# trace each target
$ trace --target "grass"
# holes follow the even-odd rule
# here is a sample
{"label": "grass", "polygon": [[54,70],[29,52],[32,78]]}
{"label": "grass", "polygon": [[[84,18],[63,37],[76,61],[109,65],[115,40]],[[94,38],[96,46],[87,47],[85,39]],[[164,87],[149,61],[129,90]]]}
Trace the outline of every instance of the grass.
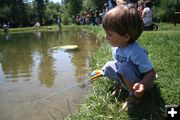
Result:
{"label": "grass", "polygon": [[[56,25],[51,25],[53,26],[42,26],[38,28],[32,27],[15,28],[10,28],[8,29],[8,33],[24,33],[38,31],[58,31],[59,29],[60,28]],[[89,32],[94,32],[96,33],[103,28],[99,27],[95,27],[91,25],[78,26],[73,24],[71,25],[65,25],[67,26],[62,25],[62,29],[65,30],[71,29],[72,30],[83,30]],[[5,34],[4,30],[1,28],[0,31],[0,35]],[[99,38],[103,36],[99,33],[100,37],[99,35]],[[95,28],[97,29],[94,29]]]}
{"label": "grass", "polygon": [[[23,31],[23,33],[27,32],[40,31],[53,31],[58,30],[58,26],[54,26],[56,25],[52,26],[44,26],[37,28],[31,27],[17,28],[10,28],[8,29],[8,33],[22,33]],[[4,34],[4,30],[2,29],[0,29],[0,35],[3,34]]]}
{"label": "grass", "polygon": [[[65,119],[89,120],[98,120],[100,119],[107,120],[111,119],[116,120],[128,120],[126,119],[135,120],[163,120],[165,117],[165,105],[180,104],[179,97],[180,99],[180,87],[179,89],[180,81],[179,75],[180,67],[180,52],[179,54],[180,48],[180,27],[179,23],[175,28],[172,24],[167,24],[159,24],[159,31],[144,32],[140,37],[139,41],[143,47],[144,47],[148,50],[150,59],[152,60],[155,69],[158,75],[158,77],[155,82],[155,86],[151,91],[146,93],[144,102],[140,105],[134,110],[127,112],[121,110],[122,103],[127,93],[124,93],[124,96],[121,96],[115,98],[111,97],[109,89],[113,84],[113,82],[104,77],[96,80],[93,84],[92,92],[91,92],[90,96],[86,99],[84,103],[80,104],[77,108],[75,112]],[[109,45],[104,41],[102,46],[97,52],[92,54],[90,65],[90,71],[101,68],[107,61],[112,59],[111,56],[111,50]],[[102,34],[102,31],[99,32]]]}

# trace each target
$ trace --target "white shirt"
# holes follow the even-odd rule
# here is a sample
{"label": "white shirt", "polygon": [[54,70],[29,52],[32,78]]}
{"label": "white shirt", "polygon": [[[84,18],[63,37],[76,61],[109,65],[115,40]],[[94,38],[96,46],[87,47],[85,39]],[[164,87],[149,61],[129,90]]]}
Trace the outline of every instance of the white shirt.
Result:
{"label": "white shirt", "polygon": [[144,8],[142,13],[143,15],[143,21],[145,26],[150,26],[152,23],[152,16],[153,18],[152,14],[152,10],[148,7],[145,7],[147,8]]}

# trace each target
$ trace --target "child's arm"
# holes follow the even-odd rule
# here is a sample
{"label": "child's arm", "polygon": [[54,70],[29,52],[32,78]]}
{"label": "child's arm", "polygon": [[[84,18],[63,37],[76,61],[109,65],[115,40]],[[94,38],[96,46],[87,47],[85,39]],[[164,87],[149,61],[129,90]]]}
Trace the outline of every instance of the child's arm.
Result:
{"label": "child's arm", "polygon": [[139,83],[135,83],[133,86],[135,96],[137,97],[141,97],[144,93],[145,90],[150,90],[153,86],[153,82],[155,78],[155,74],[156,74],[153,68],[152,70],[146,73],[145,74],[143,78]]}

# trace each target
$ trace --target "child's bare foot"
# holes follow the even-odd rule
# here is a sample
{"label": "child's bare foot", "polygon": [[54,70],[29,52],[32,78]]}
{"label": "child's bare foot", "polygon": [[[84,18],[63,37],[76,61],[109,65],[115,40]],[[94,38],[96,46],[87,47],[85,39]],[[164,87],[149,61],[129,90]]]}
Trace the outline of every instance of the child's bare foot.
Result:
{"label": "child's bare foot", "polygon": [[120,85],[116,85],[116,87],[115,85],[111,91],[111,95],[114,97],[118,96],[121,92],[122,89]]}
{"label": "child's bare foot", "polygon": [[137,98],[136,96],[132,95],[130,95],[125,102],[126,103],[123,103],[122,109],[126,111],[130,110],[134,108],[138,105],[139,105],[139,104],[142,100],[142,98]]}

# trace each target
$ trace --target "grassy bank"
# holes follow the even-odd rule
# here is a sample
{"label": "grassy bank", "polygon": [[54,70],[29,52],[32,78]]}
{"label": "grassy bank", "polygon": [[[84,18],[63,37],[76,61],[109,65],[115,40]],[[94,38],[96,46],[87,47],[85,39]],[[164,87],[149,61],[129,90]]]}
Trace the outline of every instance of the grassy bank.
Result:
{"label": "grassy bank", "polygon": [[[8,33],[23,33],[27,32],[42,31],[53,31],[58,30],[58,26],[44,26],[37,28],[31,27],[17,28],[10,28],[8,29]],[[3,34],[5,34],[3,29],[1,27],[0,31],[0,35]]]}
{"label": "grassy bank", "polygon": [[[60,28],[56,25],[52,25],[54,26],[42,26],[38,28],[32,27],[16,28],[9,28],[8,31],[9,34],[18,33],[25,33],[37,31],[43,31],[41,32],[46,31],[58,31],[59,29]],[[85,26],[81,26],[73,25],[74,24],[70,25],[62,26],[62,30],[69,30],[67,29],[76,30],[83,30],[88,32],[92,32],[96,33],[102,29],[101,27],[97,27],[95,28],[97,29],[93,29],[96,27],[93,26],[83,25]],[[2,28],[0,30],[0,35],[6,34]],[[99,34],[99,37],[103,36],[100,34],[102,33],[97,33]]]}
{"label": "grassy bank", "polygon": [[[65,119],[89,120],[102,120],[100,119],[106,120],[110,119],[117,120],[128,120],[126,119],[139,120],[145,119],[150,120],[160,120],[164,119],[165,115],[165,105],[180,104],[179,97],[180,99],[180,87],[179,89],[180,81],[179,73],[180,69],[180,61],[179,63],[180,55],[180,39],[179,41],[180,35],[180,27],[179,23],[175,28],[172,24],[159,24],[159,31],[143,32],[139,40],[140,44],[148,50],[151,61],[152,60],[155,69],[158,75],[158,77],[155,82],[155,86],[152,91],[145,94],[144,103],[140,105],[134,110],[127,112],[121,110],[123,100],[125,100],[125,96],[127,96],[127,92],[123,95],[116,98],[111,98],[109,88],[114,84],[106,78],[102,78],[98,79],[93,83],[93,87],[90,96],[86,99],[84,103],[78,106],[75,113]],[[101,48],[97,52],[92,54],[90,66],[90,70],[100,69],[107,61],[112,59],[111,54],[110,46],[105,42],[104,42]],[[102,36],[102,30],[99,30]]]}

